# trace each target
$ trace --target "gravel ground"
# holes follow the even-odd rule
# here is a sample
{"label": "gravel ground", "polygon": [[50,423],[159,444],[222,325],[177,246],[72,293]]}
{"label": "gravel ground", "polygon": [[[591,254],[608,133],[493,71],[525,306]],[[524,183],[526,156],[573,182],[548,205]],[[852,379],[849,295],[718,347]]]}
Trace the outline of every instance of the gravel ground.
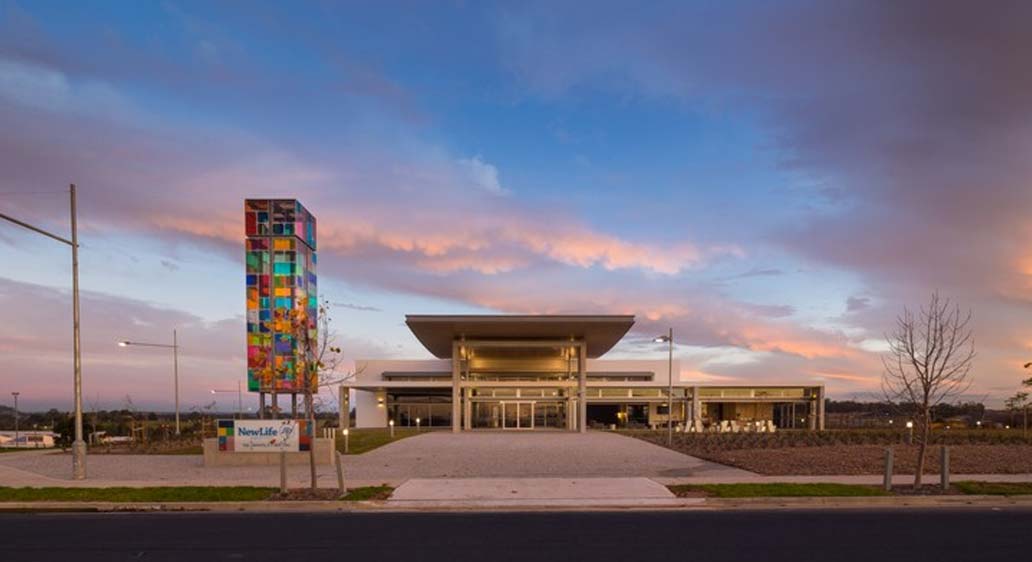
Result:
{"label": "gravel ground", "polygon": [[[836,445],[816,447],[795,447],[771,449],[747,449],[728,451],[693,452],[698,456],[765,475],[849,475],[882,474],[884,470],[885,447],[868,445]],[[952,445],[950,449],[951,472],[959,474],[1032,474],[1032,446],[1022,445]],[[917,446],[894,446],[894,471],[898,474],[913,474],[916,469]],[[939,474],[939,447],[930,447],[926,461],[925,474]]]}
{"label": "gravel ground", "polygon": [[[345,472],[349,482],[397,484],[411,478],[521,477],[604,477],[639,476],[673,477],[750,475],[745,471],[708,462],[633,438],[606,432],[572,433],[429,432],[422,435],[401,440],[364,454],[345,456]],[[278,467],[203,467],[201,457],[190,455],[110,455],[90,455],[87,463],[90,480],[165,485],[277,485]],[[0,457],[0,485],[67,485],[70,469],[70,457],[65,454],[9,454]],[[306,483],[307,465],[288,467],[291,486]],[[330,466],[319,466],[319,482],[335,486],[335,474]]]}

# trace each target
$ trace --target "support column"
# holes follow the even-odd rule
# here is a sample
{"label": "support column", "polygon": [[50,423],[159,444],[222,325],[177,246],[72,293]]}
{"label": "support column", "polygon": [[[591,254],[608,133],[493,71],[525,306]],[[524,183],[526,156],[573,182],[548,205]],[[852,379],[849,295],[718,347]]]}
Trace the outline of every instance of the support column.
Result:
{"label": "support column", "polygon": [[692,419],[696,426],[696,430],[701,430],[702,414],[701,410],[702,406],[700,395],[699,386],[694,386],[691,388],[692,396],[692,404],[691,409],[692,415]]}
{"label": "support column", "polygon": [[586,345],[581,341],[578,346],[578,413],[579,431],[584,434],[587,430],[587,411],[586,388]]}
{"label": "support column", "polygon": [[825,427],[825,391],[823,386],[820,386],[818,392],[817,424],[817,431],[824,431]]}
{"label": "support column", "polygon": [[461,432],[462,418],[460,386],[461,384],[460,369],[461,364],[460,349],[460,345],[458,341],[453,341],[452,350],[452,432]]}
{"label": "support column", "polygon": [[566,389],[567,394],[566,397],[566,420],[567,430],[572,431],[576,431],[576,426],[577,414],[575,408],[574,396],[575,392],[571,386]]}
{"label": "support column", "polygon": [[472,429],[471,419],[472,415],[472,403],[471,399],[472,393],[472,389],[466,388],[462,394],[464,395],[465,399],[463,406],[463,429],[469,430]]}
{"label": "support column", "polygon": [[338,418],[338,425],[339,429],[348,429],[350,426],[350,393],[348,388],[340,384],[338,394],[339,409]]}

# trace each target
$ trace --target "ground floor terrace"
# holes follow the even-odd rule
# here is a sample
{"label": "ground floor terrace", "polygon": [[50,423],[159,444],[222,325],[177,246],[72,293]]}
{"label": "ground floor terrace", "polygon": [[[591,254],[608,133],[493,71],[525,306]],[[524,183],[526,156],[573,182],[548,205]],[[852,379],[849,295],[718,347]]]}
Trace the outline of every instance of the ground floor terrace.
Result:
{"label": "ground floor terrace", "polygon": [[[587,388],[583,402],[574,388],[560,386],[544,387],[510,385],[506,386],[470,386],[461,388],[459,407],[454,408],[452,388],[396,388],[354,389],[355,427],[387,427],[392,423],[399,427],[445,427],[457,430],[579,430],[577,420],[581,403],[585,408],[586,428],[604,429],[664,428],[670,422],[676,431],[719,432],[754,431],[773,431],[777,429],[800,429],[821,430],[824,426],[823,392],[821,387],[794,386],[718,387],[695,386],[675,387],[671,399],[667,388],[605,386]],[[458,418],[452,416],[456,408],[460,413]]]}

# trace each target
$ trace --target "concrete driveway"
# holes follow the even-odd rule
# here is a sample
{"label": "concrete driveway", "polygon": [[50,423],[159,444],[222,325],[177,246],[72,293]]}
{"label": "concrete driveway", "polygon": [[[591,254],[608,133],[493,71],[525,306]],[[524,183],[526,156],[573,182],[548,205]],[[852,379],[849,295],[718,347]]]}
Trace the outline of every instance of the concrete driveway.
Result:
{"label": "concrete driveway", "polygon": [[[401,440],[364,454],[344,457],[346,476],[350,485],[399,484],[413,478],[553,478],[638,477],[665,479],[692,477],[733,478],[756,476],[749,472],[688,456],[636,439],[608,432],[573,433],[559,432],[466,432],[457,434],[443,431],[435,431]],[[70,456],[61,452],[0,454],[0,486],[51,486],[246,485],[275,486],[278,482],[278,467],[272,466],[204,468],[200,455],[90,455],[87,461],[89,480],[81,482],[70,481]],[[295,465],[288,468],[290,486],[303,486],[307,481],[307,465]],[[318,477],[322,486],[334,486],[337,479],[331,466],[319,466]]]}
{"label": "concrete driveway", "polygon": [[692,457],[637,439],[609,432],[589,432],[585,434],[561,432],[471,432],[455,433],[439,431],[405,439],[355,457],[348,457],[349,474],[356,478],[377,477],[406,478],[590,477],[671,477],[752,475],[748,472]]}

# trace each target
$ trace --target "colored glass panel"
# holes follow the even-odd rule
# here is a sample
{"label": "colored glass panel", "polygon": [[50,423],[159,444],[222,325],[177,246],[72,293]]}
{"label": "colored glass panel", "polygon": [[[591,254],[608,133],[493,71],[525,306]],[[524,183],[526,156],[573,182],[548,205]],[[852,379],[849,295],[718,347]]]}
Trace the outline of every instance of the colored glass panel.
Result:
{"label": "colored glass panel", "polygon": [[303,310],[308,314],[307,336],[316,339],[318,305],[315,268],[316,220],[297,200],[267,199],[245,200],[246,267],[248,352],[248,388],[251,392],[276,390],[294,392],[301,390],[297,365],[311,364],[314,360],[298,356],[300,349],[292,334],[289,319],[292,310]]}

